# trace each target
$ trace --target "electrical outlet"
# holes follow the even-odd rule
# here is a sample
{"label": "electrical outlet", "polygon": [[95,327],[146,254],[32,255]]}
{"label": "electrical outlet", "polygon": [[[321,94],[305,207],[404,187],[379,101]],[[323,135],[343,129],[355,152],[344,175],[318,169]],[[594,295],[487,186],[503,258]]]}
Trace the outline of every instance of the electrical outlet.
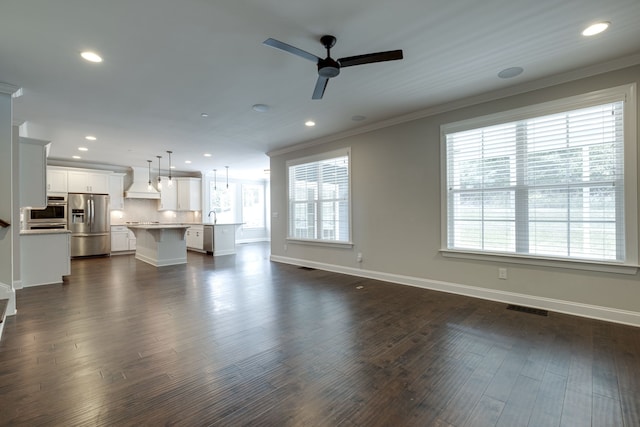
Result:
{"label": "electrical outlet", "polygon": [[504,280],[508,279],[507,278],[507,269],[505,268],[499,268],[498,271],[498,278]]}
{"label": "electrical outlet", "polygon": [[361,263],[363,261],[363,257],[362,253],[358,253],[356,259],[358,263]]}

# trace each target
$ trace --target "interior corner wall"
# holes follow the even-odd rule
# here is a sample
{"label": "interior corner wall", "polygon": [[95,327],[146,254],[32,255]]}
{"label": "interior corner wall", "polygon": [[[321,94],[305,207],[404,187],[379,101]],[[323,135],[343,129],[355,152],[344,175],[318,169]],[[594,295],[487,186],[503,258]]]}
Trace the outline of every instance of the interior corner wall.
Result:
{"label": "interior corner wall", "polygon": [[6,314],[13,314],[15,305],[15,293],[13,289],[13,255],[14,235],[19,233],[19,227],[16,228],[14,210],[15,194],[13,188],[17,185],[12,175],[18,175],[13,173],[17,149],[12,136],[12,99],[11,94],[0,92],[0,218],[12,225],[8,227],[0,227],[0,298],[10,298],[9,308]]}
{"label": "interior corner wall", "polygon": [[[640,276],[508,263],[508,280],[499,280],[497,276],[498,262],[441,257],[441,216],[440,125],[621,85],[640,82],[640,65],[627,68],[513,96],[462,108],[323,144],[288,151],[271,157],[271,254],[274,261],[310,266],[357,275],[510,302],[523,302],[542,308],[633,324],[640,327]],[[353,249],[299,244],[287,241],[286,161],[342,147],[351,147]],[[356,262],[357,253],[362,253],[362,263]]]}

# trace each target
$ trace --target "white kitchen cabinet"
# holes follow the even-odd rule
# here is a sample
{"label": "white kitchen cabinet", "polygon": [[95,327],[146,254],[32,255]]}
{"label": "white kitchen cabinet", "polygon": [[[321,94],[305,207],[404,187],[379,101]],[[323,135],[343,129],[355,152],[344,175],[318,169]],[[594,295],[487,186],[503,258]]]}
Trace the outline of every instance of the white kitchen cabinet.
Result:
{"label": "white kitchen cabinet", "polygon": [[203,252],[204,244],[204,240],[203,236],[204,232],[204,227],[201,225],[191,225],[186,232],[186,245],[188,250],[189,249]]}
{"label": "white kitchen cabinet", "polygon": [[48,166],[47,169],[47,193],[68,193],[67,179],[68,180],[67,174],[67,170]]}
{"label": "white kitchen cabinet", "polygon": [[129,240],[128,242],[130,251],[135,251],[137,246],[136,245],[136,237],[132,230],[129,230],[128,232],[129,236]]}
{"label": "white kitchen cabinet", "polygon": [[110,172],[73,171],[69,170],[68,173],[68,192],[75,193],[86,193],[109,194],[109,180]]}
{"label": "white kitchen cabinet", "polygon": [[173,183],[169,186],[169,181],[167,177],[161,177],[161,183],[160,198],[158,202],[158,210],[163,211],[168,210],[173,211],[177,210],[178,187],[175,178],[172,179]]}
{"label": "white kitchen cabinet", "polygon": [[114,228],[112,226],[111,235],[111,252],[115,252],[128,251],[129,249],[129,238],[128,231],[114,231]]}
{"label": "white kitchen cabinet", "polygon": [[70,260],[70,232],[62,230],[22,230],[20,235],[21,279],[23,287],[59,283],[63,282],[63,276],[71,275]]}
{"label": "white kitchen cabinet", "polygon": [[50,142],[21,137],[19,139],[19,185],[20,207],[28,207],[43,208],[47,206],[47,194],[46,154],[46,147]]}
{"label": "white kitchen cabinet", "polygon": [[120,173],[115,173],[109,176],[109,184],[110,206],[111,210],[124,210],[124,174]]}
{"label": "white kitchen cabinet", "polygon": [[176,178],[177,184],[177,197],[178,203],[177,210],[182,211],[194,211],[201,210],[201,178]]}
{"label": "white kitchen cabinet", "polygon": [[111,253],[130,251],[134,251],[136,248],[136,241],[135,236],[132,231],[125,226],[117,225],[119,226],[111,226]]}

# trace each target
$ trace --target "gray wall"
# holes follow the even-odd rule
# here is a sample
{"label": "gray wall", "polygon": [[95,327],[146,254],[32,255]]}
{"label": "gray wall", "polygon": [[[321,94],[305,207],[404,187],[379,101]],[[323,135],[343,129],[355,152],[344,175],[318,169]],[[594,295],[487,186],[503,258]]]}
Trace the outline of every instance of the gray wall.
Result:
{"label": "gray wall", "polygon": [[[314,266],[369,277],[376,277],[419,286],[457,290],[461,293],[512,302],[526,301],[535,306],[640,325],[640,276],[547,267],[447,258],[438,253],[441,247],[440,164],[440,124],[448,123],[597,90],[640,81],[640,65],[471,106],[322,144],[271,155],[271,246],[272,258],[277,261]],[[287,160],[348,146],[352,149],[352,178],[353,248],[339,248],[297,244],[286,241],[287,214],[285,164]],[[507,266],[509,274],[508,280],[497,280],[497,266]],[[582,304],[604,308],[599,311],[582,310]],[[363,262],[358,264],[355,257],[358,252],[363,253]]]}

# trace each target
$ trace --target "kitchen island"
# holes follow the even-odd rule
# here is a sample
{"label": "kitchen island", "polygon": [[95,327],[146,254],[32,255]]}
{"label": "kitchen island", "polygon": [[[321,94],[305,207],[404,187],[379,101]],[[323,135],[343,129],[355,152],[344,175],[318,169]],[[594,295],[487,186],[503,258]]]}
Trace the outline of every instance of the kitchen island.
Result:
{"label": "kitchen island", "polygon": [[187,260],[185,233],[189,226],[183,225],[145,224],[129,225],[127,227],[132,230],[136,237],[136,247],[135,258],[152,265],[158,267],[180,264],[185,264]]}
{"label": "kitchen island", "polygon": [[203,223],[204,229],[204,248],[205,252],[210,253],[214,256],[219,256],[235,254],[236,252],[236,230],[244,223]]}

